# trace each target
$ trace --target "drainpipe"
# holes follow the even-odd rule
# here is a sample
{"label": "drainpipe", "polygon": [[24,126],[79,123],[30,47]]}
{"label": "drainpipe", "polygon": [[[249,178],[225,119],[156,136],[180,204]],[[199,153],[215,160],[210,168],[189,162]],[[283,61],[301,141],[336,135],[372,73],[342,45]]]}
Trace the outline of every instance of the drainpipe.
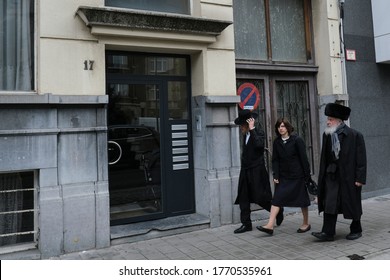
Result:
{"label": "drainpipe", "polygon": [[[339,0],[340,21],[339,27],[340,37],[340,58],[341,64],[342,84],[342,94],[346,97],[348,97],[347,83],[346,66],[345,52],[344,35],[344,29],[343,25],[344,15],[344,6],[345,0]],[[344,100],[344,105],[348,107],[348,98],[346,98],[345,102]]]}

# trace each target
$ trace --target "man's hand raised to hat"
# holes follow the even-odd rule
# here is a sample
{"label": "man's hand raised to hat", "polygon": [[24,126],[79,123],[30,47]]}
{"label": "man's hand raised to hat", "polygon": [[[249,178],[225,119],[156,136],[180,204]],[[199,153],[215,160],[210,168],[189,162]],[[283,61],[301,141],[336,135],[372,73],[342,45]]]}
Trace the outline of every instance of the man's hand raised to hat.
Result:
{"label": "man's hand raised to hat", "polygon": [[251,130],[254,129],[255,118],[254,120],[254,118],[250,118],[246,120],[249,126],[250,131]]}

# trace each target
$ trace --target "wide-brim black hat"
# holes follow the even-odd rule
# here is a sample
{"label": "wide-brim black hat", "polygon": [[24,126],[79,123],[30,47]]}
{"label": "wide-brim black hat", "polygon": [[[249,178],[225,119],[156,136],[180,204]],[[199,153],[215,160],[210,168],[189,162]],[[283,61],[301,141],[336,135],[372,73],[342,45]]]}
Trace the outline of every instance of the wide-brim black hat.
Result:
{"label": "wide-brim black hat", "polygon": [[234,123],[237,125],[242,125],[246,123],[247,119],[252,118],[256,119],[258,116],[258,114],[247,109],[246,109],[239,111],[239,115],[238,118],[235,119]]}
{"label": "wide-brim black hat", "polygon": [[351,110],[350,108],[336,103],[328,103],[325,108],[325,115],[331,117],[337,118],[343,120],[348,120],[349,116],[350,116]]}

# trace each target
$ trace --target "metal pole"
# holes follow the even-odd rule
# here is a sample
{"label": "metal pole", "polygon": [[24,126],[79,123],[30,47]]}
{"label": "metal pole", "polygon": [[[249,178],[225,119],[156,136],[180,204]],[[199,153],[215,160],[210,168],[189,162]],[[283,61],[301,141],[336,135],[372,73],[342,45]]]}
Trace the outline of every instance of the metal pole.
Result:
{"label": "metal pole", "polygon": [[[343,25],[344,15],[344,6],[345,0],[339,0],[340,20],[340,26],[339,24],[340,30],[339,29],[340,35],[340,39],[341,43],[340,46],[340,59],[341,63],[342,81],[342,94],[348,96],[347,82],[346,69],[345,49],[344,36],[344,29]],[[345,105],[348,106],[348,100],[345,100]]]}

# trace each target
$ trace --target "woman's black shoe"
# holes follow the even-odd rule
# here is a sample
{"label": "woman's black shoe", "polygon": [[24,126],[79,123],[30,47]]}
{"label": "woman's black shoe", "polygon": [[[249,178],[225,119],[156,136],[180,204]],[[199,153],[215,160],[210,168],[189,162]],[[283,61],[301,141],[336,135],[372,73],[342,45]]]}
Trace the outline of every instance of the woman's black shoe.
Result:
{"label": "woman's black shoe", "polygon": [[264,232],[270,235],[274,234],[273,233],[273,229],[268,229],[261,226],[257,226],[256,228],[260,231]]}
{"label": "woman's black shoe", "polygon": [[304,233],[310,230],[311,229],[311,225],[309,225],[304,229],[299,228],[297,231],[297,233]]}

